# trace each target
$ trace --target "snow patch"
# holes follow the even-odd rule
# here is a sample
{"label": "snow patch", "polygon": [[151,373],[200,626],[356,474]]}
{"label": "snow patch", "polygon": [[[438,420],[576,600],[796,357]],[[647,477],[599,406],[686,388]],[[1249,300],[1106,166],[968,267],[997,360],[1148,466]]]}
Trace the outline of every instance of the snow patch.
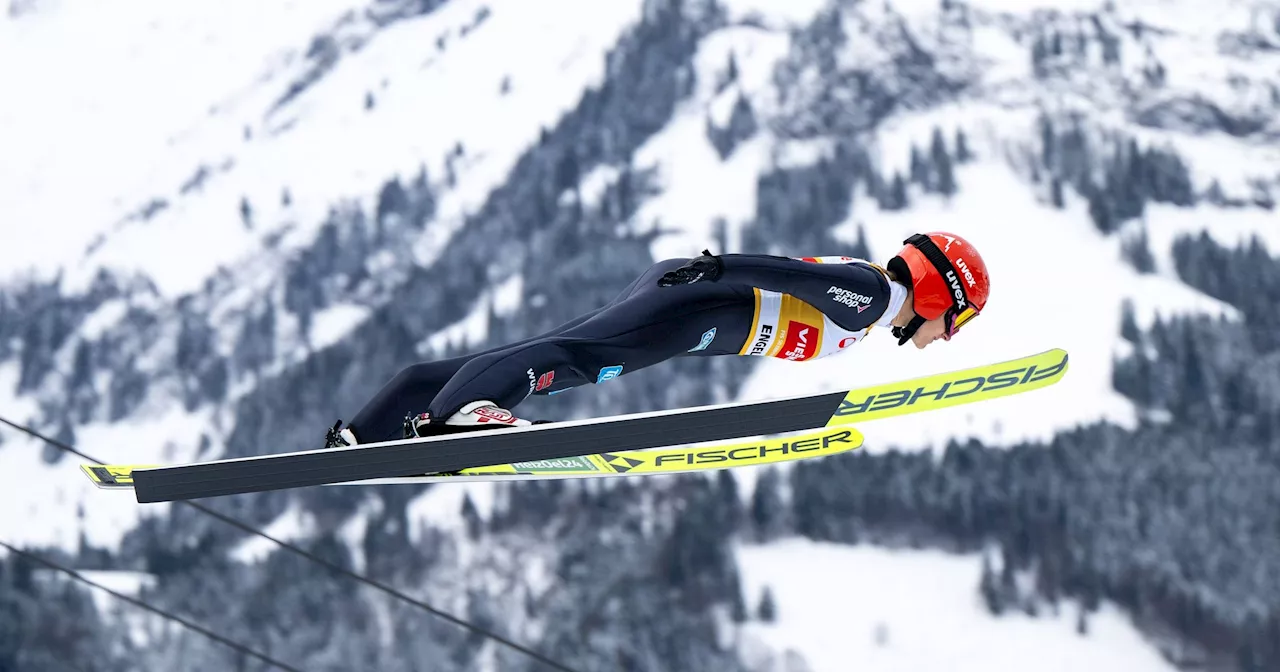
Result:
{"label": "snow patch", "polygon": [[493,291],[492,298],[492,308],[496,316],[504,317],[509,316],[519,311],[522,305],[523,293],[523,276],[517,274],[499,284]]}
{"label": "snow patch", "polygon": [[491,305],[490,294],[484,293],[466,317],[434,333],[419,343],[418,350],[421,355],[426,356],[442,353],[451,348],[466,350],[483,343],[488,334]]}
{"label": "snow patch", "polygon": [[103,303],[82,321],[79,331],[81,337],[86,340],[94,340],[99,338],[106,332],[116,326],[126,314],[129,308],[128,303],[122,299],[113,299]]}
{"label": "snow patch", "polygon": [[371,309],[366,306],[347,303],[341,303],[326,308],[315,313],[308,336],[311,346],[316,349],[321,349],[336,343],[346,336],[369,317]]}
{"label": "snow patch", "polygon": [[499,484],[490,482],[476,482],[441,485],[435,485],[406,505],[406,514],[411,542],[418,543],[420,530],[424,527],[433,527],[445,530],[459,530],[464,528],[465,524],[461,514],[464,497],[469,496],[482,519],[491,518],[497,488]]}
{"label": "snow patch", "polygon": [[[1078,606],[1067,601],[1056,616],[1049,608],[1037,619],[1017,612],[995,618],[985,610],[977,593],[981,569],[980,555],[952,555],[934,551],[897,551],[865,546],[847,546],[791,538],[767,545],[739,547],[736,552],[745,599],[753,620],[743,627],[748,640],[762,641],[777,652],[793,649],[801,654],[814,672],[845,672],[855,660],[859,670],[952,670],[956,672],[988,672],[992,670],[1176,672],[1130,624],[1128,618],[1108,603],[1087,617],[1088,635],[1076,634]],[[766,585],[772,590],[778,620],[771,624],[756,620],[756,608]]]}
{"label": "snow patch", "polygon": [[[311,514],[303,511],[300,505],[293,501],[287,510],[263,530],[268,535],[278,540],[288,542],[307,537],[314,532],[316,524]],[[259,536],[254,536],[241,543],[229,552],[229,557],[236,561],[247,564],[253,564],[261,561],[278,548],[278,544]]]}
{"label": "snow patch", "polygon": [[616,183],[620,172],[615,166],[601,165],[594,168],[585,176],[581,179],[579,187],[580,195],[584,207],[591,208],[598,207],[607,189]]}
{"label": "snow patch", "polygon": [[[156,582],[156,577],[150,573],[132,571],[116,570],[75,570],[83,577],[106,588],[127,596],[136,598],[143,589],[148,589],[154,586]],[[116,598],[100,590],[90,590],[99,612],[105,613],[117,603]]]}
{"label": "snow patch", "polygon": [[371,517],[380,514],[383,508],[383,500],[375,498],[371,498],[362,502],[355,513],[340,527],[336,535],[347,547],[352,557],[353,571],[362,575],[367,565],[367,560],[364,548],[364,541]]}

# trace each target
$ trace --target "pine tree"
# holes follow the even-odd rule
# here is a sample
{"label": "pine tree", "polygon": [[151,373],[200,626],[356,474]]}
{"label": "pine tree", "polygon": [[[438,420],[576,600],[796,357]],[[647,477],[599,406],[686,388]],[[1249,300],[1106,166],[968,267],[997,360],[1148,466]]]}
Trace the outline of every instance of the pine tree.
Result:
{"label": "pine tree", "polygon": [[777,469],[770,467],[764,470],[757,481],[751,502],[751,514],[757,536],[760,540],[768,540],[776,533],[781,526],[784,513],[780,490],[781,480]]}
{"label": "pine tree", "polygon": [[747,608],[740,579],[734,583],[737,583],[733,592],[730,613],[731,620],[735,623],[744,623],[748,618]]}
{"label": "pine tree", "polygon": [[1052,172],[1056,172],[1055,170],[1056,166],[1057,142],[1052,121],[1048,117],[1040,116],[1039,122],[1041,141],[1041,160],[1044,167]]}
{"label": "pine tree", "polygon": [[1106,195],[1102,190],[1092,189],[1088,199],[1088,210],[1091,218],[1095,225],[1101,232],[1108,234],[1115,230],[1116,222]]}
{"label": "pine tree", "polygon": [[869,260],[873,259],[872,253],[867,242],[865,231],[862,221],[857,224],[857,238],[850,250],[848,255],[856,258]]}
{"label": "pine tree", "polygon": [[718,506],[716,512],[722,512],[723,518],[720,522],[727,530],[736,531],[742,520],[742,510],[737,481],[731,469],[718,470],[716,478]]}
{"label": "pine tree", "polygon": [[1055,176],[1050,179],[1050,199],[1053,206],[1058,209],[1064,209],[1065,205],[1062,181]]}
{"label": "pine tree", "polygon": [[955,135],[955,158],[957,163],[963,164],[972,161],[974,157],[968,145],[966,134],[962,128],[957,128]]}
{"label": "pine tree", "polygon": [[890,190],[890,197],[891,201],[895,206],[891,209],[898,210],[905,209],[909,204],[909,198],[905,180],[900,172],[895,171]]}
{"label": "pine tree", "polygon": [[957,191],[952,160],[947,150],[940,127],[935,126],[933,132],[931,140],[930,154],[933,166],[933,171],[936,177],[934,186],[938,192],[946,196],[954,195]]}
{"label": "pine tree", "polygon": [[930,183],[928,168],[924,161],[918,148],[913,143],[910,148],[910,160],[909,169],[910,181],[920,185],[928,189]]}
{"label": "pine tree", "polygon": [[1135,269],[1144,274],[1150,274],[1155,272],[1155,259],[1150,249],[1148,237],[1144,227],[1137,235],[1122,242],[1122,255]]}
{"label": "pine tree", "polygon": [[757,614],[760,621],[767,623],[772,623],[776,622],[777,612],[775,601],[770,586],[765,586],[757,608]]}
{"label": "pine tree", "polygon": [[246,230],[253,230],[253,209],[246,195],[242,197],[239,208],[242,223]]}
{"label": "pine tree", "polygon": [[1121,336],[1132,343],[1137,344],[1141,343],[1141,332],[1136,320],[1136,315],[1134,306],[1131,300],[1127,299],[1122,303],[1121,314]]}
{"label": "pine tree", "polygon": [[483,522],[468,492],[466,492],[463,498],[460,511],[466,527],[468,537],[473,541],[479,538],[483,529]]}

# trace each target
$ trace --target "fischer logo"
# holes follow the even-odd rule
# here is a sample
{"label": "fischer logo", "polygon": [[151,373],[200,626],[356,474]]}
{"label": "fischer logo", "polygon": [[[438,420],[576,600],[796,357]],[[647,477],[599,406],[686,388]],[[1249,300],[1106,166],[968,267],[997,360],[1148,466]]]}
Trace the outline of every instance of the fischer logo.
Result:
{"label": "fischer logo", "polygon": [[964,310],[968,305],[965,299],[961,284],[954,270],[949,270],[947,273],[947,278],[951,286],[958,310]]}
{"label": "fischer logo", "polygon": [[554,378],[554,371],[550,371],[543,374],[538,378],[535,391],[540,391],[552,385]]}
{"label": "fischer logo", "polygon": [[835,430],[828,434],[794,441],[769,441],[732,448],[693,450],[678,450],[656,454],[653,465],[660,468],[665,466],[670,470],[677,465],[699,465],[725,462],[750,464],[759,460],[817,451],[839,450],[851,443],[859,441],[851,430]]}
{"label": "fischer logo", "polygon": [[871,297],[862,295],[833,285],[828,289],[827,294],[834,294],[833,301],[846,305],[852,308],[856,308],[860,313],[870,306],[873,300]]}
{"label": "fischer logo", "polygon": [[976,286],[977,282],[963,258],[956,258],[954,263],[960,270],[965,277],[967,284],[971,287]]}
{"label": "fischer logo", "polygon": [[933,403],[977,393],[986,394],[1009,388],[1036,383],[1059,375],[1067,365],[1068,358],[1065,353],[1058,363],[1050,365],[1034,364],[983,375],[971,375],[962,379],[938,381],[936,389],[930,390],[928,384],[910,388],[902,388],[887,392],[876,392],[859,401],[854,401],[850,397],[857,398],[852,394],[842,401],[834,416],[842,417],[889,410],[905,406],[912,406],[924,398]]}
{"label": "fischer logo", "polygon": [[773,326],[768,324],[762,324],[758,335],[749,352],[749,355],[758,355],[763,354],[773,337]]}
{"label": "fischer logo", "polygon": [[809,352],[809,334],[814,328],[806,324],[790,321],[788,328],[788,335],[783,347],[783,355],[785,359],[793,361],[807,359]]}

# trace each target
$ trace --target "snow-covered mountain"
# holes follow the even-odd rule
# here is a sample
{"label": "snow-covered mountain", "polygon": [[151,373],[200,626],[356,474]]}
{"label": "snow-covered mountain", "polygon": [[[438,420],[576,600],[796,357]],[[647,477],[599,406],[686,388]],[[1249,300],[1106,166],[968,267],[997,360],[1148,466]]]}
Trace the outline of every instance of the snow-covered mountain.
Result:
{"label": "snow-covered mountain", "polygon": [[[868,454],[935,449],[974,437],[989,447],[1051,441],[1102,420],[1135,431],[1163,410],[1119,384],[1122,358],[1144,351],[1121,333],[1128,323],[1157,331],[1174,315],[1207,315],[1243,325],[1260,313],[1210,282],[1190,282],[1179,241],[1202,234],[1227,249],[1254,239],[1280,250],[1273,197],[1280,185],[1280,2],[1153,0],[1126,3],[959,1],[648,2],[416,0],[122,4],[14,1],[0,27],[0,244],[11,261],[0,277],[0,415],[57,435],[105,461],[143,463],[310,448],[333,418],[348,416],[401,365],[530,334],[599,304],[655,259],[713,251],[821,254],[850,250],[884,261],[916,230],[955,229],[981,247],[996,283],[990,309],[952,342],[914,353],[875,336],[849,354],[817,362],[682,362],[625,377],[625,384],[528,403],[560,418],[839,389],[1005,359],[1057,346],[1071,351],[1071,372],[1059,386],[1030,395],[865,426]],[[28,475],[1,491],[3,540],[75,549],[84,540],[129,555],[156,529],[207,530],[176,512],[95,491],[59,452],[5,430],[0,451],[2,473]],[[471,486],[387,495],[288,494],[249,498],[231,507],[282,536],[306,541],[336,529],[357,565],[368,566],[378,521],[397,520],[416,529],[456,529],[463,492],[486,520],[500,516],[507,489]],[[786,592],[777,566],[822,552],[771,540],[740,549],[744,587],[777,584],[783,608],[777,634],[762,626],[757,640],[795,648],[814,670],[842,669],[825,640],[786,635],[789,613],[815,610],[824,596],[803,585]],[[1164,665],[1116,618],[1098,626],[1118,638],[1060,660],[1119,669]],[[883,558],[855,555],[810,568],[821,584],[839,584],[848,564],[882,572]],[[963,576],[954,563],[969,562],[975,603],[981,561],[908,554],[921,572]],[[210,533],[229,558],[264,567],[271,552],[220,532]],[[957,615],[1007,639],[1019,628],[1064,629],[1042,618],[1034,625]],[[968,661],[997,669],[1032,664],[1000,652],[965,649]],[[495,559],[510,539],[479,551],[507,580],[521,572]],[[925,664],[909,657],[878,651],[870,659],[884,666]],[[758,473],[734,473],[747,503]],[[459,550],[452,571],[463,578],[476,559]],[[532,618],[529,636],[559,641]],[[744,666],[765,660],[741,645]],[[891,613],[883,594],[868,610]]]}

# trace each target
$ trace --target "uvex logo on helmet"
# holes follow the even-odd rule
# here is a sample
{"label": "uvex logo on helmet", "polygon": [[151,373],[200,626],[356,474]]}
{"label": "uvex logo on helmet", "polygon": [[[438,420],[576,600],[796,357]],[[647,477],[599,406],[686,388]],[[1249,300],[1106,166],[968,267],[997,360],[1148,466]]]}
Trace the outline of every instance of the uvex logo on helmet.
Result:
{"label": "uvex logo on helmet", "polygon": [[966,308],[967,304],[963,290],[958,278],[954,270],[947,271],[947,277],[951,287],[957,310],[962,310]]}
{"label": "uvex logo on helmet", "polygon": [[960,257],[955,258],[952,263],[961,271],[961,273],[965,276],[967,284],[971,287],[977,286],[977,282],[964,259]]}

